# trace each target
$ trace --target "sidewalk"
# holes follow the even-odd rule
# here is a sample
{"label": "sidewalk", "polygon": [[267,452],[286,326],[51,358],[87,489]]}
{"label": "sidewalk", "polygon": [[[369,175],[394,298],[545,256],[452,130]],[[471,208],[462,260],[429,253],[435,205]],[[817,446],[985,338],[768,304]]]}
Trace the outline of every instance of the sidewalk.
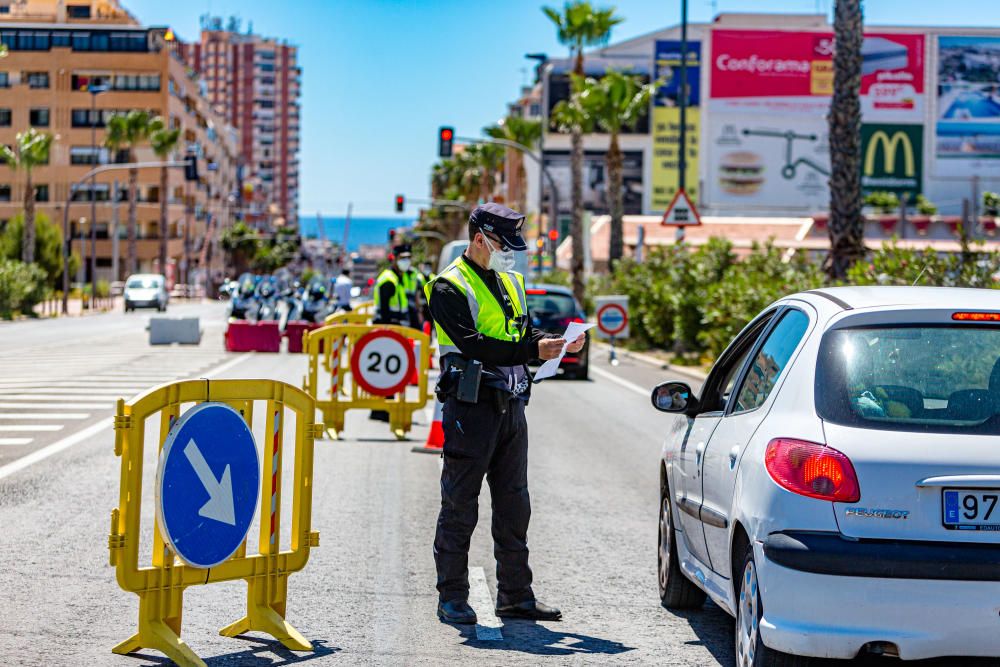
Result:
{"label": "sidewalk", "polygon": [[[73,317],[98,314],[105,312],[120,311],[124,309],[123,299],[120,297],[98,298],[96,310],[84,309],[83,299],[68,299],[68,316]],[[61,317],[61,299],[50,299],[36,305],[34,311],[40,318]]]}

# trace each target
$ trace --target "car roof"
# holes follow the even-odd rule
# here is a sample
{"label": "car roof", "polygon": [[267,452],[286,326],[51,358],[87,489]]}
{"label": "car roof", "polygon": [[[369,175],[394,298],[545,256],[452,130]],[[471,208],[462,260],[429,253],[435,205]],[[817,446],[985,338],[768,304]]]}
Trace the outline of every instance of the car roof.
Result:
{"label": "car roof", "polygon": [[136,278],[142,279],[151,278],[162,279],[165,277],[161,274],[143,273],[139,273],[128,276],[128,280]]}
{"label": "car roof", "polygon": [[526,285],[526,289],[533,290],[542,289],[550,293],[568,296],[573,296],[572,291],[570,288],[560,285],[555,285],[540,283],[531,283]]}
{"label": "car roof", "polygon": [[1000,310],[1000,290],[967,288],[889,286],[849,286],[816,289],[801,293],[800,296],[813,295],[823,298],[840,306],[843,310],[913,305],[925,308],[949,308],[959,310]]}

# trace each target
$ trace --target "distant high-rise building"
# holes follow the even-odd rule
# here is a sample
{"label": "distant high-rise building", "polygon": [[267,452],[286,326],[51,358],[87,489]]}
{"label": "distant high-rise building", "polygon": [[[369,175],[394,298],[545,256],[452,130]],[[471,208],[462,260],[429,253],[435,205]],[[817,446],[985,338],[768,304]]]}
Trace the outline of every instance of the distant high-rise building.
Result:
{"label": "distant high-rise building", "polygon": [[297,48],[284,41],[252,34],[252,30],[241,31],[238,19],[230,18],[225,26],[221,18],[205,16],[202,20],[200,42],[182,45],[181,50],[190,67],[201,75],[207,97],[217,111],[238,129],[240,150],[244,166],[242,191],[245,220],[259,226],[281,220],[291,225],[297,222],[299,182],[299,153],[301,68],[297,65]]}

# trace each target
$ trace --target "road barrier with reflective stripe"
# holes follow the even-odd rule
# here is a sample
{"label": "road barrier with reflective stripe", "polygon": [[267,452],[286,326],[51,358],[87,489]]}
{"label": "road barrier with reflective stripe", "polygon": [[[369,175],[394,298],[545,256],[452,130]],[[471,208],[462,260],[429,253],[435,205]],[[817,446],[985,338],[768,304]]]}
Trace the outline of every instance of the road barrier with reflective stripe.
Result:
{"label": "road barrier with reflective stripe", "polygon": [[352,409],[383,410],[388,412],[390,428],[397,438],[403,439],[412,427],[412,412],[424,407],[428,399],[428,373],[432,351],[429,336],[420,331],[406,327],[387,325],[336,324],[308,332],[304,345],[309,358],[308,372],[303,381],[303,388],[316,399],[316,406],[322,413],[325,427],[334,440],[343,432],[346,412]]}
{"label": "road barrier with reflective stripe", "polygon": [[[159,650],[179,665],[204,667],[204,663],[180,637],[184,589],[191,586],[243,579],[248,583],[246,616],[219,631],[230,638],[251,631],[269,633],[290,650],[309,651],[313,646],[285,620],[288,576],[306,566],[311,548],[319,546],[319,534],[311,529],[314,440],[322,435],[322,425],[314,423],[316,403],[311,396],[294,386],[271,380],[189,380],[159,386],[128,402],[119,399],[115,421],[115,454],[121,457],[120,504],[112,512],[109,542],[110,564],[116,568],[119,587],[139,596],[138,633],[113,648],[113,653],[126,654],[145,648]],[[217,445],[210,437],[200,444],[182,441],[180,427],[197,408],[235,409],[252,433],[255,402],[263,404],[265,412],[262,469],[259,498],[260,529],[257,553],[247,555],[245,532],[233,555],[207,569],[186,564],[170,545],[175,544],[165,530],[161,478],[166,466],[182,447],[188,461],[179,461],[178,466],[190,465],[199,476],[209,476],[205,489],[193,488],[195,507],[200,505],[207,489],[209,500],[200,510],[199,529],[217,519],[219,530],[226,530],[227,517],[216,519],[218,508],[207,509],[216,500],[209,486],[217,482],[219,490],[226,486],[231,513],[234,487],[239,481],[227,462],[220,482],[207,461],[214,461],[219,469]],[[151,566],[139,566],[139,550],[144,446],[146,419],[159,417],[157,499]],[[294,462],[290,550],[280,550],[282,467],[286,418],[290,413],[294,418]],[[181,407],[196,404],[182,413]],[[163,451],[167,440],[171,451]]]}
{"label": "road barrier with reflective stripe", "polygon": [[328,326],[338,324],[371,324],[372,320],[372,313],[368,312],[349,311],[351,312],[342,311],[327,316],[324,321],[324,325]]}

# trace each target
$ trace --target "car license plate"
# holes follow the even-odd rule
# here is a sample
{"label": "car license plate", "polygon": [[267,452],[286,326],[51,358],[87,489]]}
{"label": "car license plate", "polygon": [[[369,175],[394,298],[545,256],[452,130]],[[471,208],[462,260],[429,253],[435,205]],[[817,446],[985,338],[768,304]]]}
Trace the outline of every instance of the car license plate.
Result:
{"label": "car license plate", "polygon": [[955,530],[969,530],[1000,531],[1000,489],[944,489],[942,498],[943,524],[945,528]]}

